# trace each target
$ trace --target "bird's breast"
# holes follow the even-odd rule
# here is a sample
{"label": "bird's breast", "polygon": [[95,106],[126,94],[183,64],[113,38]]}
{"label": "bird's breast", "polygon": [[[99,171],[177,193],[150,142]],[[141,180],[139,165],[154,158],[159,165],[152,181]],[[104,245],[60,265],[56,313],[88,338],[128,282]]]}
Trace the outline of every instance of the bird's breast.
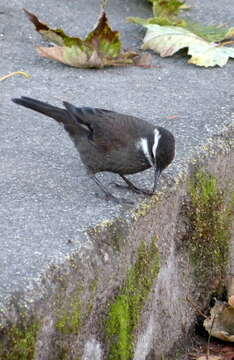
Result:
{"label": "bird's breast", "polygon": [[86,141],[84,144],[81,140],[76,146],[80,154],[81,159],[85,166],[92,170],[94,173],[103,171],[107,171],[115,173],[124,174],[132,174],[143,171],[151,167],[151,164],[147,160],[144,155],[134,144],[130,144],[125,147],[112,149],[108,151],[104,151],[93,144]]}

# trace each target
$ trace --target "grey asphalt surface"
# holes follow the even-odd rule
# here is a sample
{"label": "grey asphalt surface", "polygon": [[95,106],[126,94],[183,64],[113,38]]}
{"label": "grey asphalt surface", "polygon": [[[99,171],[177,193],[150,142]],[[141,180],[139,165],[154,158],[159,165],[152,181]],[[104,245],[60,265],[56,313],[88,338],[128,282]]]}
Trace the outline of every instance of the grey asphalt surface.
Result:
{"label": "grey asphalt surface", "polygon": [[[183,169],[185,164],[208,138],[220,132],[225,125],[231,123],[231,115],[234,111],[234,61],[230,61],[224,68],[214,68],[206,69],[187,64],[188,58],[177,55],[172,58],[162,58],[153,54],[153,63],[161,68],[144,69],[137,67],[123,67],[100,70],[83,70],[70,67],[39,57],[33,47],[46,44],[22,12],[23,7],[34,13],[44,22],[55,27],[62,27],[68,34],[84,36],[93,27],[99,12],[99,1],[92,0],[39,2],[26,0],[3,0],[0,5],[0,77],[13,71],[24,70],[33,75],[29,81],[18,75],[0,83],[0,245],[0,297],[3,302],[16,290],[25,289],[30,280],[37,278],[49,263],[57,259],[62,260],[65,255],[85,244],[84,229],[100,222],[120,215],[125,216],[129,210],[110,202],[106,202],[95,196],[98,191],[92,181],[86,177],[84,168],[74,147],[64,130],[53,120],[11,103],[11,97],[31,96],[60,106],[63,99],[78,105],[100,107],[138,116],[169,129],[177,136],[177,159],[161,178],[161,185],[174,178],[175,174]],[[134,49],[139,48],[145,31],[139,26],[126,23],[125,16],[151,16],[150,7],[142,0],[110,0],[107,11],[112,27],[121,31],[124,46]],[[224,23],[230,26],[234,26],[234,13],[233,0],[212,1],[189,1],[195,8],[189,13],[194,19],[208,23]],[[152,172],[148,171],[132,177],[140,186],[152,187]],[[132,198],[138,203],[143,197],[113,189],[116,195]],[[106,185],[117,177],[100,173],[99,177]]]}

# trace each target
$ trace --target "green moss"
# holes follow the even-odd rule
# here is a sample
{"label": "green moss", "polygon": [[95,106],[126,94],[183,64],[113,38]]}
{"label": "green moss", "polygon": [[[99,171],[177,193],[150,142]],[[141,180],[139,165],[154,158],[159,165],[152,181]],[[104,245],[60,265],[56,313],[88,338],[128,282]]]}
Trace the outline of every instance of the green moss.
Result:
{"label": "green moss", "polygon": [[132,341],[130,333],[130,314],[129,303],[127,295],[120,295],[113,304],[109,307],[109,317],[106,330],[108,337],[115,337],[115,339],[113,338],[114,343],[111,347],[108,359],[120,359],[122,360],[129,359],[131,354],[131,341]]}
{"label": "green moss", "polygon": [[38,323],[28,319],[23,321],[16,325],[11,325],[8,329],[3,331],[1,335],[0,346],[0,359],[9,360],[33,360],[34,358],[35,347],[38,329],[40,328]]}
{"label": "green moss", "polygon": [[75,292],[77,293],[71,295],[70,299],[63,304],[59,304],[62,298],[58,300],[57,306],[56,315],[55,327],[57,331],[57,336],[55,340],[53,345],[56,356],[56,359],[61,360],[67,360],[70,349],[69,351],[70,336],[77,335],[80,331],[81,327],[83,323],[83,319],[81,317],[81,302],[80,298],[79,293]]}
{"label": "green moss", "polygon": [[[86,323],[94,309],[95,298],[99,280],[97,276],[85,285],[82,280],[79,284],[79,288],[68,294],[67,288],[64,286],[56,295],[53,303],[55,322],[55,328],[57,333],[53,340],[53,344],[54,352],[57,360],[65,360],[69,357],[70,349],[74,343],[74,337],[81,335],[81,329],[85,327]],[[79,356],[82,349],[77,349]],[[87,297],[83,296],[87,292]]]}
{"label": "green moss", "polygon": [[63,335],[76,334],[78,333],[81,325],[81,318],[80,311],[81,307],[80,298],[78,297],[74,297],[68,307],[60,308],[57,314],[57,319],[55,325],[56,329]]}
{"label": "green moss", "polygon": [[191,226],[191,230],[188,243],[191,263],[194,269],[194,275],[201,280],[216,279],[218,282],[222,280],[225,272],[228,259],[228,248],[230,239],[231,223],[231,215],[234,203],[234,195],[232,201],[227,201],[224,192],[218,186],[216,178],[209,174],[200,171],[195,174],[189,186],[189,191],[191,198],[190,212]]}
{"label": "green moss", "polygon": [[152,287],[154,281],[159,270],[160,260],[156,241],[155,239],[149,244],[142,242],[138,250],[136,262],[130,270],[124,283],[120,290],[118,295],[109,307],[105,328],[107,351],[107,360],[129,360],[132,358],[133,350],[134,330],[135,331],[139,323],[142,310]]}

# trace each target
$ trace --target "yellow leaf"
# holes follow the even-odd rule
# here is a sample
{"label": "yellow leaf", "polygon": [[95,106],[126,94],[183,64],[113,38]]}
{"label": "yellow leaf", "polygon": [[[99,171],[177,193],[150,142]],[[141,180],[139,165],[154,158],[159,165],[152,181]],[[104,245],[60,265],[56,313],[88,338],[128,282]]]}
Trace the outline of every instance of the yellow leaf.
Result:
{"label": "yellow leaf", "polygon": [[142,48],[145,49],[151,49],[160,54],[161,57],[171,56],[180,50],[186,48],[188,49],[188,55],[192,55],[188,62],[197,65],[206,67],[215,66],[224,66],[227,62],[229,58],[234,58],[234,48],[230,47],[221,46],[203,39],[190,31],[181,27],[173,26],[162,26],[155,24],[151,25],[144,25],[147,29]]}

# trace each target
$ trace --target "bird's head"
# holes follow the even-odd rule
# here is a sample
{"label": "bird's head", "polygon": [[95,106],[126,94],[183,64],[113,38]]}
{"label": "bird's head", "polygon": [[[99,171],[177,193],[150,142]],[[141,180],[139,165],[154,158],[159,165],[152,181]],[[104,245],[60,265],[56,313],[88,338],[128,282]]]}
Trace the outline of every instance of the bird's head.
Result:
{"label": "bird's head", "polygon": [[175,154],[175,139],[172,133],[166,129],[162,127],[156,127],[154,130],[154,134],[152,144],[152,161],[155,171],[154,183],[153,192],[155,191],[157,184],[157,182],[162,171],[173,161]]}

